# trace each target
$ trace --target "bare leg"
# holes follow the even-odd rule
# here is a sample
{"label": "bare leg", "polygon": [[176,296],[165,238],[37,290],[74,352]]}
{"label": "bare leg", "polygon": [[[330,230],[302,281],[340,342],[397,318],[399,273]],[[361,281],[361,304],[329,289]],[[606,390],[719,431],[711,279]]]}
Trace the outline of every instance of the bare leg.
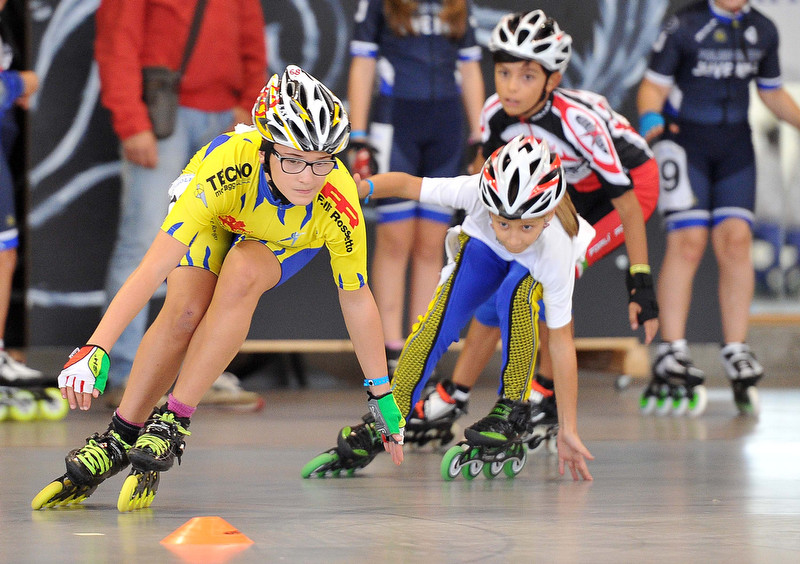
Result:
{"label": "bare leg", "polygon": [[269,249],[259,242],[245,241],[234,246],[227,254],[210,304],[190,341],[183,366],[177,379],[173,392],[176,399],[189,406],[196,407],[205,393],[238,352],[248,333],[253,314],[262,294],[277,284],[281,275],[281,265]]}
{"label": "bare leg", "polygon": [[6,324],[10,303],[13,275],[16,268],[18,255],[16,248],[0,251],[0,339],[4,338]]}
{"label": "bare leg", "polygon": [[416,220],[415,238],[413,247],[411,251],[411,271],[408,308],[409,320],[407,331],[409,332],[418,319],[424,315],[438,285],[441,270],[443,266],[444,256],[443,248],[445,236],[449,226],[443,223],[427,220]]}
{"label": "bare leg", "polygon": [[119,406],[119,413],[127,421],[141,424],[145,421],[160,398],[165,394],[176,378],[190,341],[211,300],[217,280],[216,275],[203,269],[191,267],[179,267],[169,275],[167,295],[160,313],[145,334],[137,351],[128,383]]}
{"label": "bare leg", "polygon": [[665,255],[659,274],[657,296],[660,309],[660,321],[663,340],[669,342],[684,338],[687,318],[691,301],[693,281],[708,240],[708,230],[700,227],[693,227],[670,232],[667,236],[667,245]]}
{"label": "bare leg", "polygon": [[461,352],[457,360],[452,379],[454,383],[471,389],[497,349],[497,344],[502,333],[499,328],[484,325],[474,318],[471,323]]}
{"label": "bare leg", "polygon": [[405,294],[406,290],[406,276],[413,239],[414,220],[403,221],[380,224],[376,227],[376,238],[370,274],[371,285],[383,325],[384,337],[387,342],[404,341],[406,336],[403,326]]}
{"label": "bare leg", "polygon": [[754,291],[754,273],[751,256],[752,235],[748,223],[735,217],[724,221],[712,230],[712,242],[719,269],[719,284],[718,289],[723,335],[726,343],[743,342],[747,339],[749,319],[749,311]]}

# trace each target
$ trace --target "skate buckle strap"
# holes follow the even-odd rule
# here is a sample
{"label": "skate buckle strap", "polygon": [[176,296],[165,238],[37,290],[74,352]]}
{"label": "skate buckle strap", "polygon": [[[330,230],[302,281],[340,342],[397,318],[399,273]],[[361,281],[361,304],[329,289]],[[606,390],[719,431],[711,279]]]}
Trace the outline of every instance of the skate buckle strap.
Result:
{"label": "skate buckle strap", "polygon": [[554,390],[549,389],[544,387],[540,383],[535,380],[531,381],[531,390],[536,392],[540,394],[544,398],[548,398],[554,395]]}
{"label": "skate buckle strap", "polygon": [[374,379],[365,378],[363,382],[364,387],[376,386],[389,383],[389,376],[387,375],[382,377]]}

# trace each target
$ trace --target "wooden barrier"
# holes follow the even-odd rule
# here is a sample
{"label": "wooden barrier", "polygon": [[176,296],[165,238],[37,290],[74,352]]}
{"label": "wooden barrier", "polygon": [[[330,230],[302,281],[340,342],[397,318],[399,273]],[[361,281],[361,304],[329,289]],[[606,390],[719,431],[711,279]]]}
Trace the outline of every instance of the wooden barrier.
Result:
{"label": "wooden barrier", "polygon": [[[628,375],[632,377],[645,377],[649,375],[649,359],[647,347],[639,342],[636,337],[610,337],[606,338],[576,338],[575,342],[579,368],[611,372],[621,375]],[[306,340],[246,340],[240,350],[241,354],[267,353],[297,355],[315,353],[353,353],[353,346],[349,340],[322,340],[318,339]],[[448,351],[459,351],[463,346],[463,340],[452,345]]]}

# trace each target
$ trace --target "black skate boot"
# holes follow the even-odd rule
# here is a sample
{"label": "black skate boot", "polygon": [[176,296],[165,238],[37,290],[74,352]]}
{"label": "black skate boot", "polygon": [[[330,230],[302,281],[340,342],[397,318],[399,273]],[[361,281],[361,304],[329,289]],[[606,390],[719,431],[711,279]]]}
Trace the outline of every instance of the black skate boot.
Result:
{"label": "black skate boot", "polygon": [[740,413],[744,415],[759,415],[760,407],[756,384],[763,376],[763,368],[746,343],[730,343],[726,345],[723,344],[720,353],[720,359],[733,388],[734,400]]}
{"label": "black skate boot", "polygon": [[313,476],[323,478],[329,473],[334,477],[339,477],[343,469],[347,476],[352,476],[356,470],[366,466],[384,449],[381,435],[375,428],[374,419],[371,413],[362,416],[363,423],[353,426],[347,426],[341,429],[337,438],[337,447],[318,455],[305,465],[301,471],[301,477],[306,478]]}
{"label": "black skate boot", "polygon": [[141,471],[166,471],[172,467],[176,458],[179,464],[185,445],[184,436],[190,435],[189,428],[189,419],[178,417],[164,405],[160,408],[156,408],[151,415],[129,453],[130,461],[134,468]]}
{"label": "black skate boot", "polygon": [[524,442],[531,432],[533,426],[531,422],[531,403],[524,401],[513,401],[502,397],[495,405],[490,414],[464,430],[466,440],[451,448],[445,453],[440,467],[442,476],[445,480],[453,480],[460,474],[470,481],[482,471],[489,480],[504,472],[509,477],[513,477],[521,471],[527,459],[527,449]]}
{"label": "black skate boot", "polygon": [[66,473],[49,484],[36,495],[31,504],[33,510],[79,503],[89,497],[104,480],[116,474],[129,465],[128,452],[131,448],[113,428],[113,423],[104,434],[95,433],[92,437],[87,438],[85,446],[70,451],[66,457]]}
{"label": "black skate boot", "polygon": [[528,447],[531,451],[535,451],[544,444],[547,448],[548,452],[557,453],[556,439],[558,430],[558,419],[556,399],[552,380],[547,380],[537,373],[536,378],[532,383],[528,402],[531,402],[531,422],[533,426],[532,432],[527,441]]}
{"label": "black skate boot", "polygon": [[704,373],[693,365],[685,339],[659,345],[656,359],[653,365],[653,375],[640,400],[640,411],[646,415],[653,413],[660,415],[672,414],[676,416],[688,415],[693,418],[701,415],[707,407],[707,392],[704,383]]}
{"label": "black skate boot", "polygon": [[527,432],[530,425],[530,415],[531,405],[526,402],[514,402],[502,397],[495,405],[490,414],[465,429],[465,438],[472,444],[495,447],[504,445]]}
{"label": "black skate boot", "polygon": [[448,444],[454,439],[456,432],[454,422],[460,417],[467,412],[469,393],[458,389],[454,383],[446,378],[435,384],[415,405],[407,421],[405,433],[405,444],[422,447],[429,443],[436,447]]}

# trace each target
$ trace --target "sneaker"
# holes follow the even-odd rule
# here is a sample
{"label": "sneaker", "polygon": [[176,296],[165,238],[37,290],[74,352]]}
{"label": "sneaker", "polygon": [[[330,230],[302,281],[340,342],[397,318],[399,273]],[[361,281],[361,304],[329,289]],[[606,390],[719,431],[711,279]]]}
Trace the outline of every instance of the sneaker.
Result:
{"label": "sneaker", "polygon": [[7,385],[17,386],[26,385],[37,385],[41,384],[44,377],[42,372],[29,367],[23,363],[16,360],[4,350],[0,350],[0,383]]}
{"label": "sneaker", "polygon": [[229,372],[223,372],[217,379],[212,386],[204,395],[199,404],[205,406],[232,407],[244,409],[250,409],[257,410],[263,408],[265,403],[262,397],[258,394],[254,392],[244,390],[241,386],[240,380],[233,374]]}
{"label": "sneaker", "polygon": [[133,446],[128,453],[131,463],[137,471],[165,471],[172,467],[176,457],[179,464],[185,445],[184,436],[192,434],[188,431],[189,419],[176,416],[166,405],[155,409],[146,423]]}
{"label": "sneaker", "polygon": [[465,429],[465,438],[471,443],[488,446],[502,446],[512,441],[517,437],[528,433],[530,417],[531,404],[527,402],[515,402],[506,398],[501,398],[495,405],[490,414]]}
{"label": "sneaker", "polygon": [[337,439],[337,450],[340,457],[346,460],[363,460],[365,465],[375,457],[380,451],[384,450],[381,435],[375,428],[374,418],[371,413],[362,417],[363,422],[355,426],[347,426],[341,429]]}
{"label": "sneaker", "polygon": [[87,439],[84,447],[72,450],[66,457],[66,468],[68,477],[76,484],[88,486],[95,486],[128,466],[129,460],[127,453],[131,448],[110,425],[108,430],[102,434],[96,433]]}

